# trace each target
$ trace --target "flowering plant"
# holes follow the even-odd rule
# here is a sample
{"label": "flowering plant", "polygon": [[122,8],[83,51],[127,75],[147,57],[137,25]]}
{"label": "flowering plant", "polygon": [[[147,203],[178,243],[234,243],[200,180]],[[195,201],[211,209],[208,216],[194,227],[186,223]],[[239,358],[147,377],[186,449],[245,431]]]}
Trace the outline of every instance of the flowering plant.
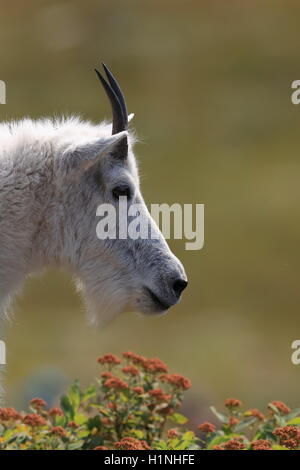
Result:
{"label": "flowering plant", "polygon": [[86,450],[90,449],[99,450],[113,449],[124,450],[146,450],[150,449],[169,450],[257,450],[300,449],[300,408],[292,411],[282,402],[274,401],[268,405],[268,411],[264,414],[256,409],[241,412],[241,402],[236,399],[227,399],[225,403],[226,413],[221,413],[212,406],[211,410],[221,423],[219,430],[214,423],[206,422],[199,425],[197,433],[183,428],[188,420],[177,411],[181,405],[184,393],[192,385],[188,379],[178,374],[169,373],[167,365],[158,358],[148,359],[131,352],[125,352],[122,359],[113,354],[106,354],[98,359],[99,364],[104,368],[96,382],[85,390],[81,390],[79,383],[75,382],[61,399],[60,407],[48,408],[44,400],[35,397],[31,400],[28,413],[20,413],[12,408],[0,408],[0,450],[16,449],[21,450],[33,449],[42,450]]}

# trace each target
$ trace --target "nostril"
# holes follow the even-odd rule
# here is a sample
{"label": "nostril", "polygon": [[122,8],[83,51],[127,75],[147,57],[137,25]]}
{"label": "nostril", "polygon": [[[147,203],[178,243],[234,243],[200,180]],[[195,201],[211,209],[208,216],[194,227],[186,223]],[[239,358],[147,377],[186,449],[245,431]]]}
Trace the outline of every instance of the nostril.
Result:
{"label": "nostril", "polygon": [[181,279],[177,279],[173,284],[173,289],[176,295],[179,297],[183,290],[187,287],[188,283],[186,280]]}

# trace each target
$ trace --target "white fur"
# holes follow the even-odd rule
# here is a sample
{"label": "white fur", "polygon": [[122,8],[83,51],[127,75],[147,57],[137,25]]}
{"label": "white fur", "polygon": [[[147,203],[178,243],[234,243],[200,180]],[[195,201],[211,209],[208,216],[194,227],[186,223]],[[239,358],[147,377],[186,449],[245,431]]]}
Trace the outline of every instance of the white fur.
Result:
{"label": "white fur", "polygon": [[[121,133],[111,137],[111,125],[107,123],[95,124],[84,122],[79,117],[34,120],[28,119],[0,124],[0,303],[2,311],[6,309],[13,294],[21,287],[24,280],[28,275],[52,264],[65,267],[71,271],[78,280],[78,285],[84,293],[91,316],[97,323],[101,323],[120,311],[132,309],[155,314],[158,310],[144,288],[150,289],[167,304],[171,305],[177,302],[169,282],[179,277],[186,279],[183,267],[171,252],[161,234],[158,241],[140,240],[99,241],[96,236],[96,207],[103,202],[111,202],[111,188],[118,182],[130,184],[134,193],[134,202],[143,203],[145,217],[150,217],[139,190],[139,178],[135,159],[132,149],[134,138],[132,133]],[[129,152],[122,162],[114,161],[113,150],[127,134]]]}

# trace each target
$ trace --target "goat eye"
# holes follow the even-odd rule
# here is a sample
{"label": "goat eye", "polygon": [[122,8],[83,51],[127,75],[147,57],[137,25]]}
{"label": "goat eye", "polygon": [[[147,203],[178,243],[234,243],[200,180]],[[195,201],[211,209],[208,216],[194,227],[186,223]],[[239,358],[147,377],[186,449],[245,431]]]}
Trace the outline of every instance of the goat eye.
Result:
{"label": "goat eye", "polygon": [[124,196],[128,198],[126,199],[130,199],[131,195],[131,191],[129,186],[125,186],[125,185],[123,186],[118,186],[114,188],[113,187],[112,194],[114,198],[114,199],[118,200],[120,198],[118,197]]}

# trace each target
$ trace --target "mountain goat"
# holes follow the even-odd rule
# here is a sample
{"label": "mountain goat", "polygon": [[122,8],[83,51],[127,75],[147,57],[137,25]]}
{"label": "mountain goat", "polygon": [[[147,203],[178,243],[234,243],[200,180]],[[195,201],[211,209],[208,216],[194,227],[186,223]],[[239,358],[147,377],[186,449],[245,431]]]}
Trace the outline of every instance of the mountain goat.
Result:
{"label": "mountain goat", "polygon": [[[5,311],[13,294],[20,288],[25,278],[30,274],[39,271],[48,265],[63,266],[72,272],[85,298],[88,312],[95,323],[102,323],[122,311],[132,310],[147,314],[163,312],[176,303],[187,284],[187,279],[182,265],[170,250],[165,240],[149,214],[140,192],[138,172],[133,152],[134,136],[128,129],[128,116],[123,94],[116,80],[107,67],[103,63],[106,79],[96,70],[99,79],[111,103],[113,118],[112,126],[106,123],[96,124],[82,121],[76,117],[58,119],[24,120],[0,124],[0,310]],[[111,239],[99,240],[96,235],[97,216],[95,211],[100,204],[109,203],[118,208],[118,199],[126,196],[129,205],[138,202],[156,237],[149,239]]]}

